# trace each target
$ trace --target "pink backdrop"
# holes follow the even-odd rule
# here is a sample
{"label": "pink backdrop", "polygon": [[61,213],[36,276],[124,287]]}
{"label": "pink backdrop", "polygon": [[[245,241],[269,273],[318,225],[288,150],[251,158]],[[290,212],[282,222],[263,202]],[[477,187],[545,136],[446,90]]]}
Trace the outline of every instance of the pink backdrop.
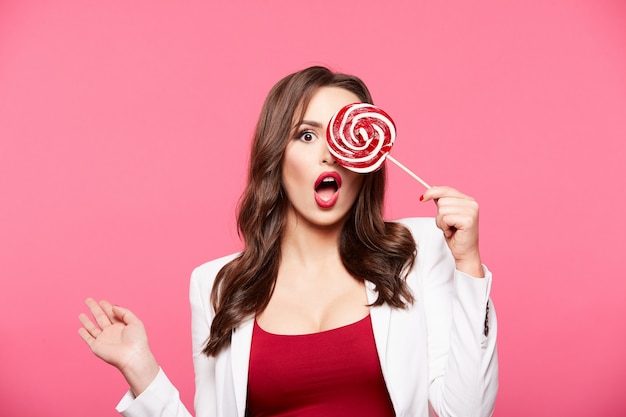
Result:
{"label": "pink backdrop", "polygon": [[[451,184],[478,198],[482,205],[482,245],[485,261],[495,273],[494,296],[500,319],[501,388],[495,416],[624,416],[626,284],[623,273],[626,142],[626,4],[622,1],[575,0],[360,2],[321,1],[143,2],[19,1],[0,1],[0,346],[0,416],[115,416],[114,406],[127,387],[118,372],[93,357],[76,333],[84,297],[93,296],[131,307],[145,321],[155,353],[191,408],[194,389],[190,353],[188,278],[193,266],[239,248],[233,213],[245,179],[248,143],[262,100],[273,83],[285,74],[312,64],[326,64],[338,70],[359,74],[371,86],[376,102],[394,116],[400,133],[393,154],[432,184]],[[417,203],[423,188],[396,167],[390,167],[389,218],[434,215],[434,206]]]}

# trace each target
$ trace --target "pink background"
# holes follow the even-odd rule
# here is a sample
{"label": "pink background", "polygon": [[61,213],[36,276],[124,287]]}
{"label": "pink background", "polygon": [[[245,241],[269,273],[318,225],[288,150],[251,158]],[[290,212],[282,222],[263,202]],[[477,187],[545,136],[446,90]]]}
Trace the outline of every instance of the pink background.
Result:
{"label": "pink background", "polygon": [[[500,319],[501,388],[495,416],[626,416],[626,398],[624,238],[626,139],[626,4],[622,1],[362,1],[356,2],[324,1],[140,2],[0,1],[0,358],[0,416],[115,416],[114,406],[127,387],[117,371],[93,357],[76,333],[84,298],[91,295],[131,307],[146,322],[154,352],[190,408],[194,390],[190,352],[188,279],[193,266],[238,249],[234,212],[245,178],[249,140],[263,99],[273,83],[286,74],[314,63],[360,75],[371,87],[376,103],[393,115],[400,131],[393,155],[431,183],[453,185],[480,200],[483,259],[495,273],[494,296]],[[390,218],[434,215],[434,206],[417,202],[423,188],[399,169],[391,166],[387,211]]]}

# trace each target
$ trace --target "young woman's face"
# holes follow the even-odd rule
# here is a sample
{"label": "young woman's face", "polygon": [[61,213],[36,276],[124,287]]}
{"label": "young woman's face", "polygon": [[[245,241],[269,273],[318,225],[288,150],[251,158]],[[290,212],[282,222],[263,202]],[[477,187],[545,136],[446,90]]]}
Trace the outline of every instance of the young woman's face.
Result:
{"label": "young woman's face", "polygon": [[345,219],[361,188],[362,176],[338,165],[332,157],[326,145],[326,131],[328,123],[334,114],[345,105],[361,101],[355,94],[339,87],[321,87],[313,95],[305,112],[302,123],[294,129],[295,134],[289,139],[283,161],[282,180],[290,205],[288,220],[303,220],[317,226],[329,226],[337,224]]}

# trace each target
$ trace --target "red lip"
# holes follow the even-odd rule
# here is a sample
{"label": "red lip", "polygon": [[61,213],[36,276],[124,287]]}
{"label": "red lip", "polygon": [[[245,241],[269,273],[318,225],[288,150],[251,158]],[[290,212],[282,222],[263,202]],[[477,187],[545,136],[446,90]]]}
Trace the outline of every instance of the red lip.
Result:
{"label": "red lip", "polygon": [[[314,188],[315,192],[314,191],[315,200],[319,207],[325,209],[333,207],[337,201],[339,196],[339,191],[341,187],[342,183],[342,179],[339,173],[335,171],[329,171],[321,174],[316,180]],[[336,182],[337,190],[330,196],[327,195],[324,197],[318,193],[318,189],[323,182],[327,178],[331,178]]]}
{"label": "red lip", "polygon": [[329,177],[334,179],[336,181],[338,189],[340,189],[342,184],[342,179],[339,173],[335,171],[330,171],[320,174],[315,183],[314,188],[318,188],[321,183],[322,183],[324,179]]}

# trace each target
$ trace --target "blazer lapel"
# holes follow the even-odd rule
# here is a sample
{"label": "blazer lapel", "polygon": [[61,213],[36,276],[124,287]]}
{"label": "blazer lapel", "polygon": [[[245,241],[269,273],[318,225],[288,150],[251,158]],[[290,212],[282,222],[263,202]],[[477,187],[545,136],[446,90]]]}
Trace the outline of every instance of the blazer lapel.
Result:
{"label": "blazer lapel", "polygon": [[235,391],[235,398],[237,406],[237,417],[244,417],[246,404],[248,375],[249,361],[254,318],[250,318],[244,322],[232,333],[231,346],[232,357],[231,362],[233,378],[233,382]]}
{"label": "blazer lapel", "polygon": [[[391,315],[391,309],[385,302],[384,304],[370,308],[370,314],[376,346],[383,374],[383,375],[387,376],[387,363],[386,359],[387,355],[387,345],[390,319]],[[378,296],[374,284],[365,280],[367,291],[368,302],[371,304],[375,302]]]}

